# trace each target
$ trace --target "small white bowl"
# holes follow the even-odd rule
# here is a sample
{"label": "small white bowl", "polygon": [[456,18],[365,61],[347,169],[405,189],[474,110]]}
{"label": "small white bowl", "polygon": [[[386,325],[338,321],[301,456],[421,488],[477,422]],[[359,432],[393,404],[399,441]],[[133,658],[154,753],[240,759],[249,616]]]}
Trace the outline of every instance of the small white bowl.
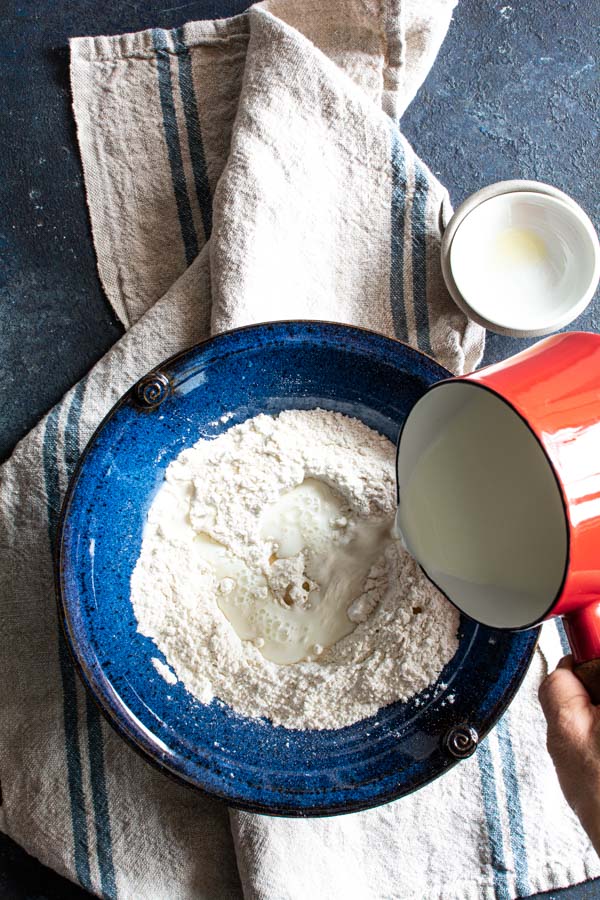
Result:
{"label": "small white bowl", "polygon": [[543,190],[522,189],[502,191],[503,183],[485,189],[461,206],[449,224],[442,247],[442,266],[447,285],[458,306],[473,320],[494,332],[520,337],[539,336],[559,330],[579,316],[593,297],[600,278],[600,247],[594,227],[586,214],[576,203],[555,189],[540,185]]}

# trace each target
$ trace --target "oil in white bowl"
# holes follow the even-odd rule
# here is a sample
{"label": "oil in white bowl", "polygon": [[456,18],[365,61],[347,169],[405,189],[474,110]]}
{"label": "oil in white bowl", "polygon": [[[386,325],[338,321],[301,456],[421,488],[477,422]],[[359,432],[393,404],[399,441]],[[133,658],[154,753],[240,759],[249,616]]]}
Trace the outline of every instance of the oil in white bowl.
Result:
{"label": "oil in white bowl", "polygon": [[473,312],[482,317],[486,325],[517,332],[542,333],[571,321],[580,305],[589,299],[590,286],[597,282],[596,270],[597,240],[590,222],[564,201],[544,194],[526,191],[500,194],[484,201],[471,210],[459,224],[450,247],[450,264],[454,280],[462,298]]}

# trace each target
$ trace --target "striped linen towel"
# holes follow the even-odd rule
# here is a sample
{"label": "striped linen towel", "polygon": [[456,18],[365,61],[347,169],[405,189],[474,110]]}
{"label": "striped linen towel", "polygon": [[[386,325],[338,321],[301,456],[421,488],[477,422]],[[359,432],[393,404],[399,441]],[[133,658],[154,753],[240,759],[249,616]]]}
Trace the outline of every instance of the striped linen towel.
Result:
{"label": "striped linen towel", "polygon": [[106,724],[76,677],[56,622],[51,556],[60,502],[79,454],[98,422],[122,392],[160,360],[219,330],[266,319],[322,318],[362,325],[409,340],[457,373],[476,367],[483,349],[483,333],[452,305],[442,285],[438,260],[440,229],[450,210],[446,192],[412,151],[398,128],[398,117],[425,75],[445,32],[452,9],[447,1],[341,0],[274,0],[233,19],[116,37],[75,39],[71,48],[73,97],[99,272],[110,301],[127,329],[125,336],[20,444],[2,471],[0,486],[0,662],[0,770],[3,798],[0,827],[41,860],[100,896],[151,900],[259,898],[510,898],[600,875],[597,857],[562,797],[544,745],[544,724],[535,698],[536,684],[561,655],[558,630],[549,625],[526,681],[509,712],[472,758],[409,798],[369,812],[315,821],[279,820],[232,811],[164,778],[133,752]]}

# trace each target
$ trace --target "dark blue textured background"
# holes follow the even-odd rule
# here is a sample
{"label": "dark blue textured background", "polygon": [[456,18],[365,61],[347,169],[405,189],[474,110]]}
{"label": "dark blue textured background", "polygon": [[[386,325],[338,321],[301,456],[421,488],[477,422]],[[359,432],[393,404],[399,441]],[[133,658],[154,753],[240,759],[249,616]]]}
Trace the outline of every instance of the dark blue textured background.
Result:
{"label": "dark blue textured background", "polygon": [[[169,28],[196,18],[223,16],[246,8],[246,0],[200,0],[166,7],[156,0],[26,0],[4,0],[0,6],[1,43],[0,50],[0,138],[4,173],[0,185],[0,379],[4,387],[0,434],[0,459],[7,456],[16,442],[115,341],[122,332],[103,295],[97,278],[68,89],[68,36],[84,34],[116,33],[158,25]],[[448,187],[455,204],[484,184],[508,177],[535,178],[553,183],[582,202],[598,228],[600,213],[596,153],[600,102],[597,69],[599,11],[597,0],[528,0],[527,4],[500,0],[461,0],[434,69],[402,122],[404,130],[418,152]],[[8,840],[0,844],[0,897],[45,900],[84,898],[85,893],[33,863]],[[505,357],[526,343],[492,335],[488,339],[486,361]],[[554,892],[547,897],[600,897],[600,883],[565,892]],[[597,300],[575,326],[599,331]]]}

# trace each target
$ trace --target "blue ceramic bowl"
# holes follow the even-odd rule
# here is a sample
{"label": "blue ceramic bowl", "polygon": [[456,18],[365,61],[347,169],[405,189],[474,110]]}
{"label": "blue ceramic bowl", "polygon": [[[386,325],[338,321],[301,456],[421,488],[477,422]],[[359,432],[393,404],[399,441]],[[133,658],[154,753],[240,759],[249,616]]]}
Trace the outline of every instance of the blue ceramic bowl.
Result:
{"label": "blue ceramic bowl", "polygon": [[178,683],[170,686],[157,674],[151,659],[165,659],[152,641],[138,633],[130,599],[130,577],[139,553],[146,514],[170,461],[201,437],[212,437],[256,414],[320,407],[355,416],[395,441],[408,411],[429,386],[449,374],[433,360],[403,344],[363,330],[328,323],[290,322],[255,326],[221,335],[170,359],[125,394],[94,434],[74,474],[63,509],[57,553],[59,604],[66,636],[81,676],[113,726],[150,761],[182,781],[246,810],[293,816],[327,815],[364,809],[403,796],[439,776],[461,757],[469,754],[506,708],[523,678],[535,646],[538,632],[499,633],[462,618],[458,652],[442,673],[437,686],[405,703],[396,703],[380,710],[375,716],[339,730],[296,731],[240,716],[218,700],[203,706]]}

